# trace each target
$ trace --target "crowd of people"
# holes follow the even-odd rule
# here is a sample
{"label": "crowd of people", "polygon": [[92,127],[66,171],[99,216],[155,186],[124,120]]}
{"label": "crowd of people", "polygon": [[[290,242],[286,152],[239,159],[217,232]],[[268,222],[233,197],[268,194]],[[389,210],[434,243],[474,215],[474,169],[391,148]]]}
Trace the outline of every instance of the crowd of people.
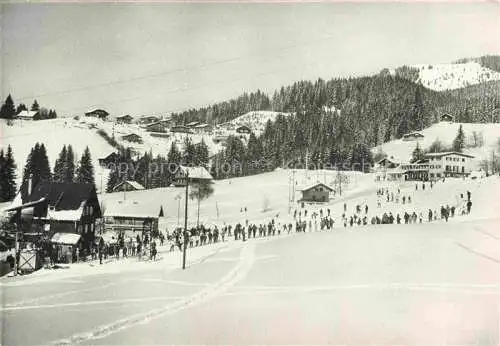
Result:
{"label": "crowd of people", "polygon": [[[292,212],[290,216],[282,219],[278,213],[267,222],[251,222],[247,220],[231,225],[225,224],[208,226],[201,224],[186,231],[180,227],[164,234],[160,232],[157,237],[151,239],[147,233],[126,240],[123,234],[118,236],[118,240],[114,245],[107,244],[101,239],[98,245],[97,253],[101,262],[111,256],[118,258],[135,256],[141,259],[155,260],[157,253],[157,240],[162,246],[166,240],[170,253],[176,249],[183,250],[183,246],[190,248],[223,242],[229,239],[245,241],[250,239],[279,236],[285,234],[330,230],[334,229],[335,223],[331,208],[323,208],[309,210],[303,206]],[[341,223],[337,226],[347,228],[379,224],[412,224],[442,220],[447,222],[449,218],[470,213],[472,205],[470,190],[461,194],[455,205],[442,205],[439,210],[429,208],[427,212],[413,208],[415,195],[407,190],[404,194],[400,188],[380,188],[376,191],[377,209],[371,211],[367,202],[348,207],[347,203],[343,203],[343,212],[340,217]],[[425,191],[427,186],[433,190],[435,182],[415,184],[415,191]],[[385,209],[395,208],[398,212],[387,211],[381,212],[381,207]],[[247,206],[240,210],[246,214]]]}

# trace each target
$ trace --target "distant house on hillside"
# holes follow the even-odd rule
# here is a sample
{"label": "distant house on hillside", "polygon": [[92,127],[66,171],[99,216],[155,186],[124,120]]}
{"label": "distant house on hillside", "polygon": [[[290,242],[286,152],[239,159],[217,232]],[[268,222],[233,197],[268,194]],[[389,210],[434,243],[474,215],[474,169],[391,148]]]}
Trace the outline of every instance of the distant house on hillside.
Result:
{"label": "distant house on hillside", "polygon": [[208,124],[204,123],[200,124],[199,124],[194,127],[195,132],[199,134],[208,133],[210,133],[212,130],[212,126]]}
{"label": "distant house on hillside", "polygon": [[380,169],[392,169],[397,167],[401,164],[395,160],[391,157],[386,157],[376,162],[376,167],[378,167]]}
{"label": "distant house on hillside", "polygon": [[250,127],[244,125],[242,126],[238,126],[240,127],[236,128],[236,132],[240,134],[248,134],[252,133],[252,129],[251,131]]}
{"label": "distant house on hillside", "polygon": [[110,114],[106,111],[102,109],[96,109],[85,113],[85,116],[90,117],[94,117],[105,120],[109,115]]}
{"label": "distant house on hillside", "polygon": [[166,133],[168,130],[170,125],[170,121],[166,120],[162,120],[154,123],[151,123],[145,126],[146,131],[151,132],[155,132]]}
{"label": "distant house on hillside", "polygon": [[442,115],[440,121],[443,122],[452,122],[454,121],[454,117],[451,115],[447,113],[446,113]]}
{"label": "distant house on hillside", "polygon": [[301,189],[302,197],[298,202],[328,202],[330,198],[330,193],[334,190],[326,185],[322,183],[316,183],[312,185]]}
{"label": "distant house on hillside", "polygon": [[113,152],[104,157],[105,158],[100,158],[98,159],[99,165],[106,168],[107,166],[108,168],[110,164],[114,164],[117,163],[120,158],[119,154],[115,152]]}
{"label": "distant house on hillside", "polygon": [[175,133],[182,133],[189,134],[193,133],[191,129],[189,127],[182,125],[174,125],[170,130],[170,132]]}
{"label": "distant house on hillside", "polygon": [[122,139],[129,142],[136,143],[143,143],[142,137],[134,133],[130,133],[132,134],[129,134],[122,136]]}
{"label": "distant house on hillside", "polygon": [[192,121],[194,122],[191,122],[185,125],[186,126],[190,128],[193,128],[200,124],[200,122],[196,121]]}
{"label": "distant house on hillside", "polygon": [[186,186],[186,173],[189,172],[188,178],[190,183],[209,182],[213,180],[213,178],[209,172],[205,168],[200,166],[194,167],[189,167],[180,165],[177,171],[174,176],[174,186]]}
{"label": "distant house on hillside", "polygon": [[121,182],[118,184],[113,188],[113,192],[122,191],[129,191],[144,190],[144,187],[139,183],[135,181],[130,180],[126,180],[126,181]]}
{"label": "distant house on hillside", "polygon": [[133,117],[127,114],[128,115],[124,115],[116,117],[116,122],[118,123],[127,124],[131,124],[133,119]]}
{"label": "distant house on hillside", "polygon": [[145,125],[158,122],[161,119],[157,116],[143,116],[138,120],[139,124]]}
{"label": "distant house on hillside", "polygon": [[36,111],[30,111],[24,110],[20,112],[15,116],[16,119],[27,120],[34,120],[35,116],[40,112]]}
{"label": "distant house on hillside", "polygon": [[418,132],[414,132],[407,134],[403,135],[402,141],[410,141],[419,140],[423,138],[425,136]]}

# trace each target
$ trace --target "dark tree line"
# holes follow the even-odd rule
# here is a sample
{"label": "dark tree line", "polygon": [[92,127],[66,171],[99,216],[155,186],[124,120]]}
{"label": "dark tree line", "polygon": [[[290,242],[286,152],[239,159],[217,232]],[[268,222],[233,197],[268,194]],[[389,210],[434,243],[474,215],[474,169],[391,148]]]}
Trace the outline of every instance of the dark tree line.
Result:
{"label": "dark tree line", "polygon": [[[28,110],[25,104],[21,103],[15,106],[12,96],[9,94],[4,102],[0,108],[0,118],[7,119],[14,119],[16,115],[23,111]],[[29,110],[36,112],[32,120],[39,120],[52,119],[57,118],[57,114],[55,110],[51,109],[44,108],[39,106],[39,105],[36,99]]]}
{"label": "dark tree line", "polygon": [[29,182],[31,177],[31,190],[41,182],[46,181],[70,183],[74,182],[95,184],[94,168],[92,163],[90,151],[87,146],[80,159],[77,163],[75,157],[71,144],[63,147],[55,163],[53,172],[52,173],[46,149],[43,143],[42,144],[36,143],[29,154],[24,167],[21,189],[24,193],[28,192]]}
{"label": "dark tree line", "polygon": [[172,114],[172,119],[179,124],[185,124],[194,121],[204,122],[212,125],[219,124],[229,121],[238,116],[251,111],[262,110],[270,110],[270,100],[268,96],[259,90],[252,93],[246,93],[234,99],[228,101],[217,103],[213,105],[196,109],[192,109],[182,112]]}
{"label": "dark tree line", "polygon": [[155,156],[149,151],[135,158],[130,148],[120,149],[116,161],[108,167],[110,172],[106,188],[106,192],[112,192],[115,187],[120,183],[126,180],[132,180],[138,182],[147,189],[162,187],[166,187],[172,184],[174,177],[180,165],[191,166],[201,166],[208,169],[209,161],[209,154],[208,147],[204,141],[195,144],[187,137],[181,149],[173,141],[166,156],[159,155]]}

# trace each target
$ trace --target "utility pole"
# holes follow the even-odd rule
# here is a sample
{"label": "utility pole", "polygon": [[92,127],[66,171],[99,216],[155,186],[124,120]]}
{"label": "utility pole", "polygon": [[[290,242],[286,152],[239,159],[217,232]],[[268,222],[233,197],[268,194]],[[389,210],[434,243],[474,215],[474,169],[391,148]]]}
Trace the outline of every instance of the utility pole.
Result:
{"label": "utility pole", "polygon": [[182,267],[183,271],[185,269],[186,261],[186,250],[188,242],[187,238],[187,234],[188,214],[188,194],[189,176],[189,172],[190,171],[186,170],[186,180],[185,201],[185,223],[184,227],[183,248],[183,258]]}
{"label": "utility pole", "polygon": [[16,227],[15,242],[15,246],[14,265],[14,276],[17,276],[18,272],[19,263],[18,262],[19,245],[18,237],[21,219],[21,209],[20,209],[16,211]]}

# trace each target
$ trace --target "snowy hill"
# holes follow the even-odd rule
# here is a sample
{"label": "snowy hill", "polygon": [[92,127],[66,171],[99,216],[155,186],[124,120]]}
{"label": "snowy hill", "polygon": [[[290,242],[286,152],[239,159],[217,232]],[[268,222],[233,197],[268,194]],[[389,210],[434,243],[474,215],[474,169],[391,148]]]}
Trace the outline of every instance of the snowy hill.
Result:
{"label": "snowy hill", "polygon": [[[481,147],[471,148],[466,148],[463,152],[476,156],[476,161],[483,159],[487,159],[491,154],[491,152],[496,146],[500,137],[500,123],[493,124],[475,123],[462,123],[467,145],[472,145],[473,140],[472,136],[474,132],[482,138],[485,144]],[[444,146],[450,146],[457,134],[460,124],[456,123],[441,122],[419,132],[425,137],[418,141],[421,148],[426,149],[438,138]],[[389,156],[393,156],[397,161],[406,162],[411,158],[412,151],[416,148],[417,141],[404,141],[400,139],[388,142],[374,148],[373,151],[375,153],[381,149],[384,152]]]}
{"label": "snowy hill", "polygon": [[[114,134],[116,141],[125,147],[130,147],[136,152],[140,154],[151,151],[155,155],[160,154],[166,156],[172,142],[176,142],[179,146],[183,144],[184,135],[174,134],[166,138],[153,136],[147,131],[135,124],[117,124],[112,121],[105,121],[90,117],[80,119],[66,118],[38,121],[29,121],[15,120],[11,127],[2,119],[0,125],[4,140],[0,144],[0,149],[7,150],[8,144],[12,146],[17,167],[17,183],[21,181],[23,168],[30,150],[37,142],[43,143],[46,147],[52,170],[63,145],[71,144],[78,160],[87,146],[89,147],[95,169],[97,188],[100,189],[100,174],[103,174],[103,186],[105,187],[107,179],[108,171],[98,166],[98,159],[106,156],[116,150],[98,134],[98,130],[104,130],[110,137]],[[203,139],[209,147],[210,154],[217,153],[222,147],[214,143],[209,135],[202,135],[192,134],[191,138],[195,144]],[[137,143],[127,141],[121,137],[133,133],[139,135],[143,142]]]}
{"label": "snowy hill", "polygon": [[437,91],[451,90],[465,87],[490,81],[500,80],[500,73],[482,66],[476,62],[468,62],[464,63],[458,63],[427,65],[413,65],[412,67],[419,69],[419,76],[416,83],[420,83],[426,88]]}
{"label": "snowy hill", "polygon": [[73,119],[65,118],[38,121],[26,121],[18,120],[14,121],[12,126],[8,126],[4,120],[1,120],[0,125],[3,136],[0,148],[5,150],[11,144],[17,166],[17,183],[21,182],[23,167],[31,148],[38,142],[45,145],[52,170],[56,160],[63,146],[71,144],[75,153],[75,158],[80,159],[86,146],[89,146],[94,166],[96,169],[96,182],[100,179],[98,175],[102,172],[98,165],[98,158],[105,156],[114,150],[103,138],[98,135],[95,129],[90,129],[88,125],[79,122]]}

